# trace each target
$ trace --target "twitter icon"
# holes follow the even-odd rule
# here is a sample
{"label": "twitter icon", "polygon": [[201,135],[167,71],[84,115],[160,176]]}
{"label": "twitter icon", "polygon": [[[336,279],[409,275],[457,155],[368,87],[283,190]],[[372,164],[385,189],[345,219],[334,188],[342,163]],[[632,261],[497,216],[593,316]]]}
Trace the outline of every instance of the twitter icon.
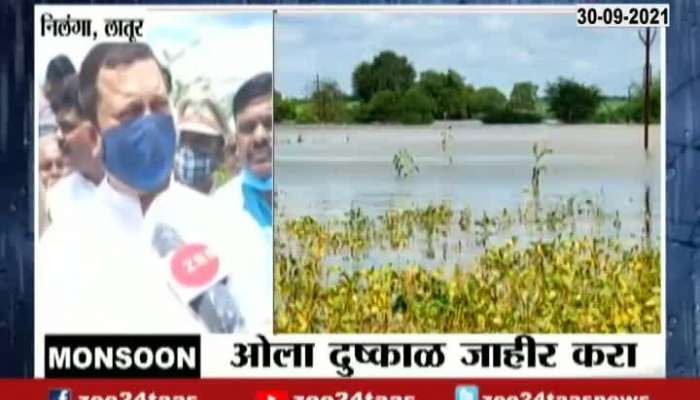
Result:
{"label": "twitter icon", "polygon": [[66,389],[61,388],[59,389],[51,389],[49,392],[49,400],[72,400],[71,391],[72,390]]}
{"label": "twitter icon", "polygon": [[471,385],[462,385],[457,387],[455,393],[455,400],[479,400],[479,391],[477,386]]}

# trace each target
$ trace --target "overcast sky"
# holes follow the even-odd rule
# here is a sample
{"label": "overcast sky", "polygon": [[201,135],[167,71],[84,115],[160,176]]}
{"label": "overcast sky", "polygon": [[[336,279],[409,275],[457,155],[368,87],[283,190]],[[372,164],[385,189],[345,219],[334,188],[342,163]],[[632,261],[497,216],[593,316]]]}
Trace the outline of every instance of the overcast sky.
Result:
{"label": "overcast sky", "polygon": [[[275,70],[276,88],[285,95],[294,97],[305,96],[317,72],[323,78],[335,79],[344,91],[351,92],[351,77],[354,67],[362,61],[369,61],[380,51],[390,49],[408,57],[418,72],[428,69],[446,70],[450,68],[457,70],[467,82],[476,86],[496,86],[508,96],[514,82],[529,80],[543,88],[546,83],[562,76],[597,85],[608,95],[626,95],[630,82],[642,80],[644,49],[634,28],[580,28],[576,26],[574,15],[510,14],[404,14],[366,13],[326,14],[286,14],[279,12],[275,20]],[[652,64],[655,74],[660,64],[659,38],[652,48]]]}
{"label": "overcast sky", "polygon": [[183,57],[172,65],[172,75],[183,82],[191,82],[200,75],[211,79],[213,96],[218,99],[232,95],[244,81],[261,72],[272,72],[273,57],[272,14],[268,12],[234,12],[194,15],[190,12],[177,11],[169,13],[161,12],[149,16],[150,28],[146,37],[158,57],[164,60],[163,51],[174,54],[186,48]]}

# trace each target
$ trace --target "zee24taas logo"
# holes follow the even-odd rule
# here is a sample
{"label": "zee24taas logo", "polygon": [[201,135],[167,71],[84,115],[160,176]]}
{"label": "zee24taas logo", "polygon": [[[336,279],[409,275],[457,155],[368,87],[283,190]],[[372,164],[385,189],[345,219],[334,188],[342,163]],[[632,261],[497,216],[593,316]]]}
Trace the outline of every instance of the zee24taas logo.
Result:
{"label": "zee24taas logo", "polygon": [[479,391],[477,386],[471,385],[462,385],[456,387],[455,394],[455,400],[479,400]]}
{"label": "zee24taas logo", "polygon": [[60,388],[58,389],[50,389],[48,399],[51,400],[72,400],[71,391],[72,390]]}

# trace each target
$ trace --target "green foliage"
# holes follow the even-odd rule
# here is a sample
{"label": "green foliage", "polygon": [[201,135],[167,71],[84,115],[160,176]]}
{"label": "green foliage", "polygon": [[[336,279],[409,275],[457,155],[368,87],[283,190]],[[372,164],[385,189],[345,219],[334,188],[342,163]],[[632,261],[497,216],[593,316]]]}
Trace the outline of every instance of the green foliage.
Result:
{"label": "green foliage", "polygon": [[357,66],[353,72],[352,79],[354,95],[366,103],[371,99],[377,90],[375,80],[373,76],[373,68],[371,64],[366,62],[363,62]]}
{"label": "green foliage", "polygon": [[391,122],[396,121],[400,118],[401,96],[398,92],[387,90],[383,90],[375,93],[372,97],[368,105],[368,112],[371,120],[382,122]]}
{"label": "green foliage", "polygon": [[473,85],[465,84],[462,94],[462,98],[464,99],[465,107],[463,118],[467,119],[473,119],[475,112],[475,108],[476,90]]}
{"label": "green foliage", "polygon": [[[341,123],[350,122],[367,123],[376,122],[414,124],[430,124],[435,119],[464,119],[479,118],[485,123],[539,123],[545,118],[556,118],[565,123],[591,122],[606,123],[618,123],[643,122],[643,92],[640,85],[635,86],[630,100],[619,103],[604,102],[600,90],[594,86],[587,86],[570,79],[560,78],[555,82],[547,85],[544,98],[537,98],[538,86],[531,82],[525,81],[515,83],[508,98],[495,87],[482,87],[478,89],[466,84],[458,72],[449,68],[446,72],[431,70],[423,71],[416,83],[416,72],[407,58],[389,50],[378,53],[370,62],[363,62],[356,66],[352,75],[353,100],[343,93],[336,81],[310,82],[309,98],[302,100],[287,99],[275,92],[275,120],[303,123]],[[651,95],[651,122],[659,123],[661,99],[659,76],[653,79]],[[179,83],[175,82],[176,91],[180,92]]]}
{"label": "green foliage", "polygon": [[537,96],[538,86],[531,82],[516,82],[514,85],[510,95],[509,107],[515,111],[532,112],[536,111]]}
{"label": "green foliage", "polygon": [[[497,247],[488,248],[469,268],[457,268],[449,274],[415,265],[398,269],[390,265],[366,266],[349,271],[323,264],[327,254],[341,255],[349,252],[353,259],[361,260],[361,253],[386,240],[394,250],[400,251],[410,244],[415,233],[420,230],[431,236],[447,236],[456,220],[462,233],[471,229],[471,212],[467,208],[456,214],[449,207],[441,206],[387,212],[374,220],[354,208],[341,222],[338,231],[307,216],[284,222],[275,245],[275,331],[279,333],[422,333],[441,332],[502,333],[508,332],[547,333],[659,333],[661,328],[661,273],[659,248],[642,245],[624,245],[617,239],[588,236],[578,238],[558,236],[521,245],[515,238]],[[490,231],[497,230],[513,222],[514,215],[505,210],[501,215],[485,216],[474,224]]]}
{"label": "green foliage", "polygon": [[475,114],[492,114],[500,110],[504,109],[507,103],[507,99],[496,87],[482,87],[477,90],[471,103]]}
{"label": "green foliage", "polygon": [[406,124],[428,124],[433,122],[433,113],[435,108],[435,104],[432,98],[425,93],[421,88],[414,86],[403,95],[400,102],[400,122]]}
{"label": "green foliage", "polygon": [[343,122],[347,119],[347,113],[345,101],[345,95],[340,88],[337,82],[329,80],[321,80],[311,95],[312,112],[318,122],[334,123]]}
{"label": "green foliage", "polygon": [[[644,90],[642,85],[636,84],[633,88],[631,101],[625,106],[625,110],[631,121],[641,123],[644,121]],[[650,122],[655,123],[660,123],[661,105],[660,77],[657,76],[652,79],[652,84],[650,90]]]}
{"label": "green foliage", "polygon": [[274,116],[275,122],[287,121],[292,120],[292,121],[297,119],[296,111],[296,107],[294,102],[288,99],[283,98],[281,94],[276,90],[274,93]]}
{"label": "green foliage", "polygon": [[405,56],[400,56],[392,51],[387,50],[381,52],[373,59],[371,63],[363,62],[355,68],[352,78],[353,84],[353,89],[356,96],[366,102],[368,102],[373,98],[375,94],[381,91],[389,91],[402,93],[408,90],[412,85],[416,77],[416,73],[412,65]]}
{"label": "green foliage", "polygon": [[397,152],[394,156],[392,160],[392,164],[397,177],[403,179],[420,171],[418,166],[412,154],[408,152],[408,150],[404,148]]}
{"label": "green foliage", "polygon": [[[657,76],[652,79],[652,83],[650,93],[650,120],[657,123],[660,122],[661,110],[661,85],[660,78],[661,77]],[[643,98],[642,95],[639,97]]]}
{"label": "green foliage", "polygon": [[485,114],[481,119],[484,124],[506,124],[515,123],[519,124],[526,123],[540,123],[543,118],[539,113],[533,112],[528,112],[516,111],[509,108],[498,110]]}
{"label": "green foliage", "polygon": [[548,84],[546,90],[546,95],[548,99],[550,109],[558,120],[567,123],[575,123],[588,121],[592,119],[602,100],[600,90],[594,86],[588,86],[579,83],[571,79],[559,78],[557,82]]}
{"label": "green foliage", "polygon": [[296,122],[302,124],[314,124],[319,122],[317,117],[313,111],[312,107],[305,105],[297,105],[296,110]]}
{"label": "green foliage", "polygon": [[604,101],[598,109],[593,119],[594,122],[599,123],[619,124],[632,122],[634,121],[631,104],[623,103],[617,103]]}
{"label": "green foliage", "polygon": [[[619,98],[615,100],[608,99],[601,104],[594,117],[594,122],[599,123],[613,123],[617,124],[624,123],[644,123],[644,91],[642,86],[638,84],[634,84],[631,88],[631,95],[629,99],[625,98]],[[660,76],[658,76],[653,78],[650,93],[650,123],[660,123],[661,103]]]}
{"label": "green foliage", "polygon": [[360,123],[368,123],[373,122],[371,110],[369,104],[365,103],[361,103],[356,106],[349,109],[349,113],[350,119],[355,122]]}
{"label": "green foliage", "polygon": [[461,119],[467,117],[468,102],[467,91],[464,84],[463,79],[456,71],[450,69],[445,73],[441,73],[433,70],[429,70],[421,73],[420,77],[419,86],[435,101],[434,117],[438,119]]}

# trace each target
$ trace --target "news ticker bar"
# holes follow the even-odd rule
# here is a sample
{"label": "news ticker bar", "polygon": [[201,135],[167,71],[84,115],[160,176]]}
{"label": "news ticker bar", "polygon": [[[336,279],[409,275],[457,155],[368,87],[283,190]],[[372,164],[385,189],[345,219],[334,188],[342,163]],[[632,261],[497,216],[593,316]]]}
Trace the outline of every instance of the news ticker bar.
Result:
{"label": "news ticker bar", "polygon": [[695,399],[700,390],[700,380],[665,380],[661,379],[643,380],[541,380],[507,379],[476,380],[465,378],[461,379],[303,379],[236,379],[218,380],[194,379],[173,381],[169,380],[0,380],[0,390],[4,399],[95,400],[328,400],[545,400],[668,400]]}
{"label": "news ticker bar", "polygon": [[239,378],[448,378],[465,376],[494,378],[525,377],[535,378],[610,377],[629,378],[664,377],[663,354],[657,350],[663,343],[663,335],[646,336],[619,335],[614,338],[603,335],[519,335],[332,335],[321,337],[314,335],[254,335],[46,335],[36,377],[61,378]]}

